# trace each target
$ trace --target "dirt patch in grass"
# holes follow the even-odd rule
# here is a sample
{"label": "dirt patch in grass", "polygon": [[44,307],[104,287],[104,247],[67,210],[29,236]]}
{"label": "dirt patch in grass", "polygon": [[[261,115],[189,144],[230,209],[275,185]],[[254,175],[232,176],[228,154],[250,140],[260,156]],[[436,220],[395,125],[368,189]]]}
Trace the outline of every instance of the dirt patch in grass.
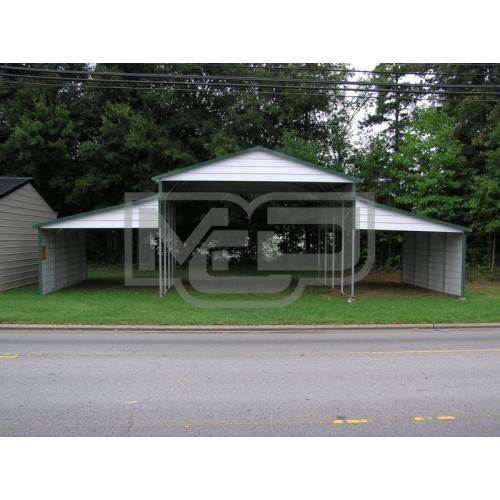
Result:
{"label": "dirt patch in grass", "polygon": [[384,296],[441,296],[444,294],[407,284],[401,283],[401,277],[399,273],[391,273],[373,272],[361,281],[355,284],[355,296],[361,297]]}
{"label": "dirt patch in grass", "polygon": [[[399,273],[391,273],[373,272],[359,282],[355,283],[355,297],[408,296],[441,296],[445,294],[407,284],[401,283],[401,278]],[[107,290],[130,290],[130,287],[125,287],[123,281],[123,276],[117,273],[117,275],[102,275],[99,273],[95,273],[90,280],[71,286],[59,292],[63,293],[67,290],[80,291]],[[336,285],[334,290],[328,286],[319,285],[306,287],[305,294],[310,295],[323,296],[332,298],[337,297],[342,298],[343,296],[339,293],[340,285]],[[476,289],[493,289],[500,286],[487,282],[483,285],[478,281],[471,286]],[[350,279],[346,276],[344,291],[350,293]],[[133,287],[137,290],[152,291],[152,287]],[[189,290],[191,290],[190,282],[185,281],[185,287]],[[296,287],[296,280],[293,280],[290,290]],[[285,291],[284,295],[288,295]]]}
{"label": "dirt patch in grass", "polygon": [[472,281],[467,281],[465,285],[469,288],[478,289],[493,289],[500,290],[500,283],[484,280],[476,280]]}

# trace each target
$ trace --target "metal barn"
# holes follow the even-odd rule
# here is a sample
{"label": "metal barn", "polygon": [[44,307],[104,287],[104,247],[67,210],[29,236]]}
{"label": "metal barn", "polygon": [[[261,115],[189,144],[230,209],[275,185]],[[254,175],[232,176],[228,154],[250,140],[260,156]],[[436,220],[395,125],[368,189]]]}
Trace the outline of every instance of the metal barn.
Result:
{"label": "metal barn", "polygon": [[[161,297],[174,285],[176,265],[181,253],[186,261],[192,249],[176,237],[177,215],[183,204],[198,200],[239,204],[250,215],[257,203],[273,201],[267,209],[268,224],[314,224],[317,229],[317,252],[311,256],[287,255],[271,265],[270,269],[284,269],[292,264],[294,270],[317,270],[317,279],[347,295],[354,296],[355,281],[359,278],[359,270],[354,269],[359,251],[359,234],[363,231],[373,235],[373,231],[397,231],[404,235],[404,260],[401,278],[403,282],[457,296],[463,296],[466,228],[408,213],[375,203],[364,195],[356,193],[356,179],[304,161],[259,147],[153,177],[159,186],[157,196],[118,206],[38,224],[40,253],[40,293],[44,294],[87,279],[85,229],[107,228],[136,229],[159,234],[159,265],[158,288]],[[227,221],[216,217],[214,209],[212,225],[227,226]]]}
{"label": "metal barn", "polygon": [[37,230],[32,227],[34,223],[57,217],[56,213],[39,193],[31,178],[17,177],[0,177],[0,291],[11,289],[38,282],[38,251]]}

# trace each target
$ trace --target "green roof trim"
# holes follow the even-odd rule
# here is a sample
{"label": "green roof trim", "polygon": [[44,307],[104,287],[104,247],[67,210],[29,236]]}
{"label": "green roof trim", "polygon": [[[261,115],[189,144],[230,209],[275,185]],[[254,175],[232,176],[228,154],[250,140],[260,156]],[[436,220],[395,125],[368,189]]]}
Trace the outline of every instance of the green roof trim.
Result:
{"label": "green roof trim", "polygon": [[255,151],[262,151],[281,158],[297,162],[298,163],[315,169],[324,173],[330,173],[341,177],[352,183],[361,182],[361,180],[340,172],[310,162],[259,146],[255,146],[255,147],[209,160],[186,167],[178,169],[153,177],[152,180],[157,182],[168,178],[179,173],[190,171],[202,167],[224,160],[237,157]]}
{"label": "green roof trim", "polygon": [[381,204],[376,202],[373,202],[369,199],[363,196],[363,193],[357,192],[357,196],[358,196],[373,204],[377,207],[383,208],[387,210],[398,214],[407,215],[420,219],[427,222],[431,222],[463,232],[473,232],[470,228],[443,221],[426,216],[421,215],[410,212],[400,209]]}
{"label": "green roof trim", "polygon": [[[121,204],[115,205],[112,206],[81,213],[47,221],[36,223],[31,226],[34,228],[44,228],[60,222],[64,222],[74,220],[85,217],[91,215],[108,212],[113,210],[125,208],[125,203]],[[142,203],[147,200],[151,200],[158,197],[156,194],[155,195],[146,197],[139,200],[132,201],[132,205],[137,205]]]}

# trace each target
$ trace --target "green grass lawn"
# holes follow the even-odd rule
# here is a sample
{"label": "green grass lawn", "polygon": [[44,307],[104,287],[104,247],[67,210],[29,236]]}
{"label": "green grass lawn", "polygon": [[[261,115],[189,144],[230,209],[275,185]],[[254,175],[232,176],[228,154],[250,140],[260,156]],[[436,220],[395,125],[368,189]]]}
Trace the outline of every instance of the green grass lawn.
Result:
{"label": "green grass lawn", "polygon": [[[374,275],[356,285],[356,301],[349,303],[344,296],[323,286],[309,287],[298,300],[285,307],[277,308],[253,309],[199,308],[189,304],[173,289],[163,298],[159,298],[157,289],[153,287],[124,287],[121,273],[105,272],[91,272],[90,281],[41,297],[36,286],[25,287],[0,293],[0,323],[65,324],[196,325],[281,325],[304,324],[316,325],[327,324],[453,323],[500,322],[500,283],[471,283],[466,286],[465,300],[397,283],[398,276]],[[249,296],[236,296],[237,300],[256,299]],[[267,301],[279,298],[279,294],[273,296],[265,295]]]}

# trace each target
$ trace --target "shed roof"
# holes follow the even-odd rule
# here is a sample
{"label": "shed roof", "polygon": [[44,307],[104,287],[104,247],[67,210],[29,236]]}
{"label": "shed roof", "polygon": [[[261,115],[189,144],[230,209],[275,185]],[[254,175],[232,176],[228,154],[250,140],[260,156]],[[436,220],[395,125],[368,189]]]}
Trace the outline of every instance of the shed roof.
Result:
{"label": "shed roof", "polygon": [[0,177],[0,199],[14,191],[20,188],[26,184],[32,181],[32,178],[28,177]]}
{"label": "shed roof", "polygon": [[359,180],[345,174],[302,160],[258,146],[253,148],[200,163],[153,177],[153,181],[194,181],[225,182],[229,181],[244,182],[314,183],[355,183]]}

